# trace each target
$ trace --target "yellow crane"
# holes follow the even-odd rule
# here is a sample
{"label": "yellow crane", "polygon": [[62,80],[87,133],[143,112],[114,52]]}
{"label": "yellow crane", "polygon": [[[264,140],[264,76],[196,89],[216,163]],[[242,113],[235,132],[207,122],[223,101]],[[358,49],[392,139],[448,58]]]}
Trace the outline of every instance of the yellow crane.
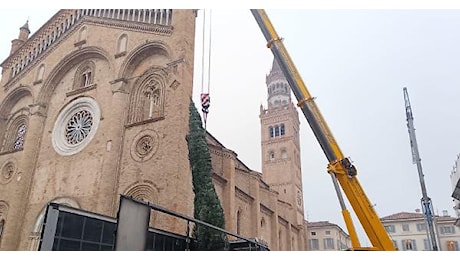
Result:
{"label": "yellow crane", "polygon": [[[298,105],[302,111],[329,162],[327,170],[331,177],[340,203],[343,217],[351,239],[352,248],[349,250],[371,250],[392,251],[396,249],[373,207],[373,205],[366,195],[357,178],[357,171],[355,167],[348,158],[344,157],[342,152],[314,101],[289,55],[281,39],[275,30],[265,11],[260,9],[250,9],[267,41],[267,47],[270,48],[274,56],[285,76],[298,102]],[[351,216],[345,205],[340,188],[342,189],[354,211],[371,243],[373,247],[361,247]]]}

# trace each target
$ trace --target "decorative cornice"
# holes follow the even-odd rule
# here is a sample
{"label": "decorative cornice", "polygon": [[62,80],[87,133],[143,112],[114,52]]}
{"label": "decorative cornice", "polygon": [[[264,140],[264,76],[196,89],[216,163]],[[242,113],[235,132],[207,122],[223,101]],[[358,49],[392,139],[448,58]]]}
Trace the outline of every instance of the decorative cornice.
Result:
{"label": "decorative cornice", "polygon": [[142,121],[130,124],[125,125],[125,128],[129,128],[132,127],[146,124],[151,123],[162,120],[166,119],[165,118],[164,116],[160,116],[158,117],[154,117],[156,118],[149,119]]}
{"label": "decorative cornice", "polygon": [[230,159],[236,159],[236,156],[233,151],[229,150],[228,149],[213,145],[208,143],[209,151],[212,153],[225,158]]}
{"label": "decorative cornice", "polygon": [[284,219],[284,218],[278,215],[278,223],[286,227],[287,228],[289,223],[288,220]]}
{"label": "decorative cornice", "polygon": [[261,213],[263,213],[269,216],[272,216],[274,213],[274,211],[269,208],[261,203],[260,204],[260,209]]}
{"label": "decorative cornice", "polygon": [[66,95],[67,97],[83,93],[91,90],[96,89],[96,84],[93,84],[87,87],[84,87],[76,89],[66,93]]}
{"label": "decorative cornice", "polygon": [[236,197],[237,197],[248,203],[252,203],[254,200],[255,199],[248,194],[237,187],[235,187],[235,193]]}
{"label": "decorative cornice", "polygon": [[171,36],[173,31],[173,27],[169,26],[154,24],[148,24],[122,20],[117,20],[105,18],[91,17],[84,17],[85,21],[89,24],[97,24],[109,27],[125,28],[133,31],[144,32],[150,32],[159,35],[167,36]]}
{"label": "decorative cornice", "polygon": [[[128,21],[128,13],[125,19],[108,18],[111,13],[113,18],[118,11],[118,18],[121,10],[124,14],[125,10],[117,9],[111,9],[105,13],[105,9],[84,9],[82,10],[61,10],[24,43],[20,48],[11,55],[0,65],[3,69],[18,68],[14,73],[10,75],[11,71],[8,70],[9,80],[4,86],[6,89],[17,82],[21,78],[33,67],[40,62],[59,45],[59,43],[68,38],[82,22],[112,27],[123,28],[141,32],[150,32],[158,35],[171,36],[173,31],[171,24],[171,13],[168,11],[159,10],[167,16],[162,18],[162,22],[168,25],[157,23],[149,19],[149,23],[138,21]],[[140,16],[143,11],[145,21],[145,11],[157,13],[156,9],[143,9],[134,15]],[[75,46],[79,47],[86,42],[80,41]],[[41,46],[46,41],[45,47]],[[132,11],[133,15],[137,11]]]}
{"label": "decorative cornice", "polygon": [[212,178],[216,180],[217,182],[223,186],[223,185],[227,184],[228,181],[222,176],[213,172],[212,174]]}

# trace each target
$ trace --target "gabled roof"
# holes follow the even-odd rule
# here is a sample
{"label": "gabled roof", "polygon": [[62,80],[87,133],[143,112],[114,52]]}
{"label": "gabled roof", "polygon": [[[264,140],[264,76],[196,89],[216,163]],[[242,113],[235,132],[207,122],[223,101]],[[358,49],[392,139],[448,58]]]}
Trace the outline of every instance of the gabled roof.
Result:
{"label": "gabled roof", "polygon": [[214,137],[209,131],[205,130],[206,132],[206,139],[208,144],[211,144],[219,147],[226,148],[221,142],[217,140],[218,139]]}
{"label": "gabled roof", "polygon": [[424,215],[421,213],[404,212],[401,212],[380,218],[382,220],[394,220],[409,219],[413,219],[424,218]]}
{"label": "gabled roof", "polygon": [[233,152],[235,155],[236,160],[237,162],[237,166],[241,166],[241,170],[242,169],[248,172],[260,174],[260,173],[251,169],[239,159],[237,153],[232,150],[227,148],[219,141],[209,132],[206,129],[206,140],[208,144],[209,146],[209,144],[226,149]]}
{"label": "gabled roof", "polygon": [[[425,215],[421,213],[411,212],[401,212],[397,213],[380,218],[380,220],[385,221],[393,220],[397,220],[424,219],[425,217]],[[437,221],[444,221],[455,220],[455,218],[448,216],[442,216],[434,215],[435,218],[436,216]]]}
{"label": "gabled roof", "polygon": [[335,226],[337,225],[329,222],[330,221],[325,221],[309,222],[307,220],[307,227],[318,227],[331,226]]}
{"label": "gabled roof", "polygon": [[334,227],[338,229],[342,232],[347,236],[349,236],[347,232],[346,232],[338,225],[334,223],[332,223],[328,221],[321,221],[313,222],[307,221],[307,230],[311,228],[314,229],[312,228],[330,227]]}

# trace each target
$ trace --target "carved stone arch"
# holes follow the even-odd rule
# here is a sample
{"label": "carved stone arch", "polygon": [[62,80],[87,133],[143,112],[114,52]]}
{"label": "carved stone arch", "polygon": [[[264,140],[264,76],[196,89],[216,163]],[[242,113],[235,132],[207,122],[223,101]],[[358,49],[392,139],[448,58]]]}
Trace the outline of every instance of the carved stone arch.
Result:
{"label": "carved stone arch", "polygon": [[26,86],[20,86],[7,95],[4,100],[0,105],[0,119],[4,119],[8,118],[8,117],[12,111],[11,111],[16,103],[23,98],[29,96],[33,98],[32,92],[30,88]]}
{"label": "carved stone arch", "polygon": [[[137,182],[129,187],[124,194],[135,199],[140,200],[146,201],[154,204],[158,204],[158,189],[152,184],[146,181],[147,182]],[[158,214],[156,211],[151,211],[150,218],[150,224],[153,225]]]}
{"label": "carved stone arch", "polygon": [[172,52],[168,45],[161,41],[154,41],[149,43],[143,44],[131,51],[124,61],[120,69],[118,78],[130,78],[133,72],[138,65],[144,60],[153,55],[161,55],[165,57],[169,60],[171,60],[171,56]]}
{"label": "carved stone arch", "polygon": [[28,106],[17,111],[13,115],[12,111],[16,103],[17,103],[22,99],[28,97],[32,97],[33,100],[31,91],[28,87],[22,86],[10,92],[4,100],[0,105],[0,151],[5,151],[12,150],[11,144],[15,142],[15,140],[11,140],[13,135],[17,135],[17,129],[12,129],[15,127],[20,127],[19,123],[24,123],[27,128],[29,112]]}
{"label": "carved stone arch", "polygon": [[5,133],[2,138],[2,143],[1,150],[2,152],[11,151],[15,151],[22,150],[24,141],[25,135],[27,131],[29,118],[29,110],[26,108],[18,111],[11,117],[6,128]]}
{"label": "carved stone arch", "polygon": [[73,90],[75,90],[81,88],[88,87],[94,84],[95,72],[95,63],[91,60],[84,60],[78,67],[75,73],[73,86]]}
{"label": "carved stone arch", "polygon": [[129,109],[127,121],[128,125],[139,123],[145,121],[157,119],[163,117],[164,115],[165,92],[168,75],[162,67],[152,67],[144,72],[135,82],[129,98]]}
{"label": "carved stone arch", "polygon": [[1,243],[3,232],[4,234],[4,229],[6,224],[8,209],[9,207],[7,202],[3,200],[0,200],[0,243]]}
{"label": "carved stone arch", "polygon": [[76,42],[81,42],[86,40],[87,36],[87,27],[85,26],[83,26],[79,29],[78,34],[78,41]]}
{"label": "carved stone arch", "polygon": [[9,207],[8,203],[6,201],[2,200],[0,200],[0,219],[6,220],[7,219],[7,215]]}
{"label": "carved stone arch", "polygon": [[156,188],[150,184],[149,183],[141,182],[137,182],[128,188],[124,194],[127,196],[140,200],[149,201],[147,202],[156,203],[158,202],[158,192]]}
{"label": "carved stone arch", "polygon": [[46,65],[42,64],[38,67],[36,74],[34,84],[38,84],[42,82],[44,76],[45,66]]}
{"label": "carved stone arch", "polygon": [[60,80],[73,68],[85,60],[92,59],[96,60],[98,59],[103,60],[109,63],[109,67],[112,67],[111,61],[107,52],[101,48],[95,47],[86,47],[74,51],[65,57],[55,66],[46,79],[40,92],[37,99],[37,104],[47,104],[51,98],[53,93],[55,89],[59,84]]}
{"label": "carved stone arch", "polygon": [[[34,224],[33,229],[29,236],[30,243],[29,246],[29,250],[33,251],[37,251],[39,245],[41,234],[43,227],[44,219],[47,207],[49,203],[46,203],[42,208],[42,209],[37,216]],[[80,208],[80,203],[79,205],[78,201],[73,198],[67,197],[58,197],[50,201],[51,204],[51,202],[75,208]]]}
{"label": "carved stone arch", "polygon": [[117,54],[120,55],[124,53],[126,53],[127,49],[128,39],[128,35],[125,33],[122,33],[118,39],[117,44]]}
{"label": "carved stone arch", "polygon": [[241,235],[242,217],[242,213],[243,211],[241,207],[238,207],[237,211],[236,212],[236,228],[235,226],[236,230],[236,233]]}

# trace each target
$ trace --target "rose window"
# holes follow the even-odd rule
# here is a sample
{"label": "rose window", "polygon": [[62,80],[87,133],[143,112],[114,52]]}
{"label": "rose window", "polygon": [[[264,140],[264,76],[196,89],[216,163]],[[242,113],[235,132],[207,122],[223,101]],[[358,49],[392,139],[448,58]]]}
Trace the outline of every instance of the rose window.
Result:
{"label": "rose window", "polygon": [[16,167],[15,163],[11,162],[6,163],[2,168],[0,183],[2,183],[4,184],[10,181],[16,171]]}
{"label": "rose window", "polygon": [[134,160],[139,162],[143,162],[148,160],[153,157],[156,153],[158,149],[159,143],[159,137],[156,131],[150,129],[146,129],[137,134],[132,142],[131,147],[131,155]]}
{"label": "rose window", "polygon": [[55,122],[52,138],[53,147],[58,154],[65,156],[72,155],[77,153],[84,149],[91,141],[94,137],[97,131],[101,116],[101,113],[98,105],[96,101],[89,97],[81,97],[69,103],[62,111]]}
{"label": "rose window", "polygon": [[137,143],[137,150],[136,150],[139,156],[143,157],[147,155],[153,148],[153,145],[154,141],[152,137],[147,135],[147,136],[142,137]]}
{"label": "rose window", "polygon": [[86,110],[82,110],[74,114],[67,123],[65,131],[66,139],[68,143],[74,145],[79,143],[88,136],[91,130],[93,123],[93,118],[90,112]]}

